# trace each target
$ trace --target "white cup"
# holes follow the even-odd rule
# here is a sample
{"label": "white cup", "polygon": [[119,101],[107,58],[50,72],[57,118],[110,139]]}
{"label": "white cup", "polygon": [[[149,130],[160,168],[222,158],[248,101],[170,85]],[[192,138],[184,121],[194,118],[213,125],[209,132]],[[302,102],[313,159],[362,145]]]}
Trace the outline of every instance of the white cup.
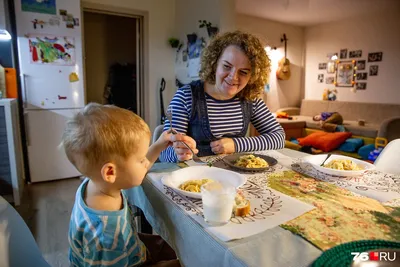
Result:
{"label": "white cup", "polygon": [[235,187],[232,185],[227,183],[213,182],[205,184],[201,187],[201,191],[203,207],[203,213],[205,221],[210,225],[214,226],[218,226],[223,225],[228,223],[232,215],[232,213],[236,191]]}

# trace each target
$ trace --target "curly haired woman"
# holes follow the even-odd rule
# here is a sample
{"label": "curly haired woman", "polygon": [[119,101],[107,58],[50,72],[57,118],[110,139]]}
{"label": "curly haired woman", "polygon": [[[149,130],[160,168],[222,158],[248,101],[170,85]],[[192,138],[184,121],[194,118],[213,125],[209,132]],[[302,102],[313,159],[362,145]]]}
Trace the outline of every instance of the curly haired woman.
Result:
{"label": "curly haired woman", "polygon": [[[280,149],[284,147],[285,134],[282,128],[268,109],[261,97],[270,72],[270,60],[267,55],[262,44],[258,38],[251,34],[239,31],[228,32],[214,38],[208,46],[204,49],[201,60],[200,79],[178,89],[168,108],[172,111],[172,126],[180,133],[186,135],[181,138],[200,156],[272,149]],[[174,145],[161,153],[160,160],[171,162],[189,160],[192,156],[191,152],[179,142],[174,142]],[[245,137],[250,121],[261,135],[254,137]],[[171,121],[166,120],[164,127],[164,131],[169,129]]]}

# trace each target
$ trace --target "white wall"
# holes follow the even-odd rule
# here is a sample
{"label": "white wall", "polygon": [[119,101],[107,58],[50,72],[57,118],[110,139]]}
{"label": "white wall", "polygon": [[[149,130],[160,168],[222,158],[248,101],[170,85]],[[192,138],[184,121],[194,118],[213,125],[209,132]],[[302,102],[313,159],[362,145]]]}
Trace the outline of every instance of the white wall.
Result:
{"label": "white wall", "polygon": [[[270,92],[265,95],[267,105],[271,111],[275,111],[280,108],[291,106],[299,106],[302,98],[303,68],[304,34],[304,30],[302,27],[285,24],[268,20],[241,14],[237,14],[236,19],[237,28],[257,35],[262,41],[278,48],[278,49],[269,53],[271,60],[271,72],[269,81],[270,85]],[[277,80],[276,75],[276,71],[278,67],[278,62],[284,55],[284,43],[279,42],[284,32],[288,38],[287,47],[287,57],[291,63],[291,78],[285,81]]]}
{"label": "white wall", "polygon": [[[209,39],[206,28],[199,28],[199,20],[206,20],[219,28],[220,32],[224,32],[235,29],[235,4],[234,0],[176,0],[176,10],[175,33],[176,37],[180,39],[185,44],[181,51],[186,48],[187,39],[186,35],[195,32],[199,38],[203,37],[208,43]],[[194,79],[188,76],[187,67],[187,62],[182,62],[182,51],[176,56],[175,72],[177,77],[181,82],[185,83],[189,82]]]}
{"label": "white wall", "polygon": [[148,88],[145,88],[146,98],[145,118],[152,131],[160,122],[159,90],[161,78],[164,77],[167,83],[166,89],[167,93],[172,90],[175,91],[175,84],[174,63],[175,55],[167,43],[168,38],[172,36],[174,32],[175,22],[175,0],[82,0],[86,3],[108,5],[116,8],[136,10],[148,13],[148,20],[145,26],[145,34],[147,34],[148,40],[147,47],[148,45],[147,53],[143,56],[148,59],[148,69],[145,69],[145,75],[148,80]]}
{"label": "white wall", "polygon": [[305,99],[322,99],[323,88],[332,88],[335,86],[317,82],[317,75],[322,72],[326,78],[327,72],[318,70],[318,63],[325,62],[327,53],[334,52],[339,53],[340,49],[357,50],[362,49],[362,59],[366,60],[369,52],[383,52],[383,59],[381,62],[367,63],[365,70],[360,72],[369,72],[369,65],[379,65],[379,71],[378,76],[369,77],[368,73],[367,86],[367,90],[359,90],[353,94],[348,87],[338,87],[338,100],[343,101],[368,102],[381,103],[400,103],[400,95],[399,76],[398,72],[400,59],[400,9],[391,13],[377,14],[349,19],[338,22],[325,24],[317,26],[306,28],[305,37],[306,50],[305,81]]}

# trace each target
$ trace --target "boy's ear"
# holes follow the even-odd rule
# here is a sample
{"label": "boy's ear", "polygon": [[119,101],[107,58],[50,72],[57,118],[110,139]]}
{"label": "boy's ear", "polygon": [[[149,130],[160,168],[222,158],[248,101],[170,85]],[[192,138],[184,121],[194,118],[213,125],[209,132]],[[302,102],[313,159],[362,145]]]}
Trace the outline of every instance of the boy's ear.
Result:
{"label": "boy's ear", "polygon": [[112,184],[113,183],[115,182],[116,178],[117,171],[116,169],[116,165],[113,163],[109,163],[111,162],[104,164],[101,170],[101,174],[104,181]]}

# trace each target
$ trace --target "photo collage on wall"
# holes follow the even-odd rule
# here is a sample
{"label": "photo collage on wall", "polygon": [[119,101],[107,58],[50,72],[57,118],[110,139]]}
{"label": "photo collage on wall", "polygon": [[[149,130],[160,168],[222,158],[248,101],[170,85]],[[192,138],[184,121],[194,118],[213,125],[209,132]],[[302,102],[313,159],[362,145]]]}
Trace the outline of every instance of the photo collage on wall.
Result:
{"label": "photo collage on wall", "polygon": [[[337,86],[334,76],[329,76],[329,74],[335,73],[337,67],[335,63],[335,59],[342,61],[351,61],[355,64],[354,85],[355,88],[351,90],[367,90],[367,84],[368,76],[373,77],[378,76],[379,70],[379,62],[381,62],[383,57],[383,52],[368,52],[366,56],[361,49],[353,50],[349,50],[346,48],[344,49],[340,49],[339,53],[330,53],[327,55],[328,59],[328,62],[322,62],[318,64],[319,71],[326,70],[327,75],[326,76],[322,73],[318,73],[317,79],[318,83],[323,83],[325,79],[325,84],[334,84]],[[367,57],[366,59],[362,57]]]}

